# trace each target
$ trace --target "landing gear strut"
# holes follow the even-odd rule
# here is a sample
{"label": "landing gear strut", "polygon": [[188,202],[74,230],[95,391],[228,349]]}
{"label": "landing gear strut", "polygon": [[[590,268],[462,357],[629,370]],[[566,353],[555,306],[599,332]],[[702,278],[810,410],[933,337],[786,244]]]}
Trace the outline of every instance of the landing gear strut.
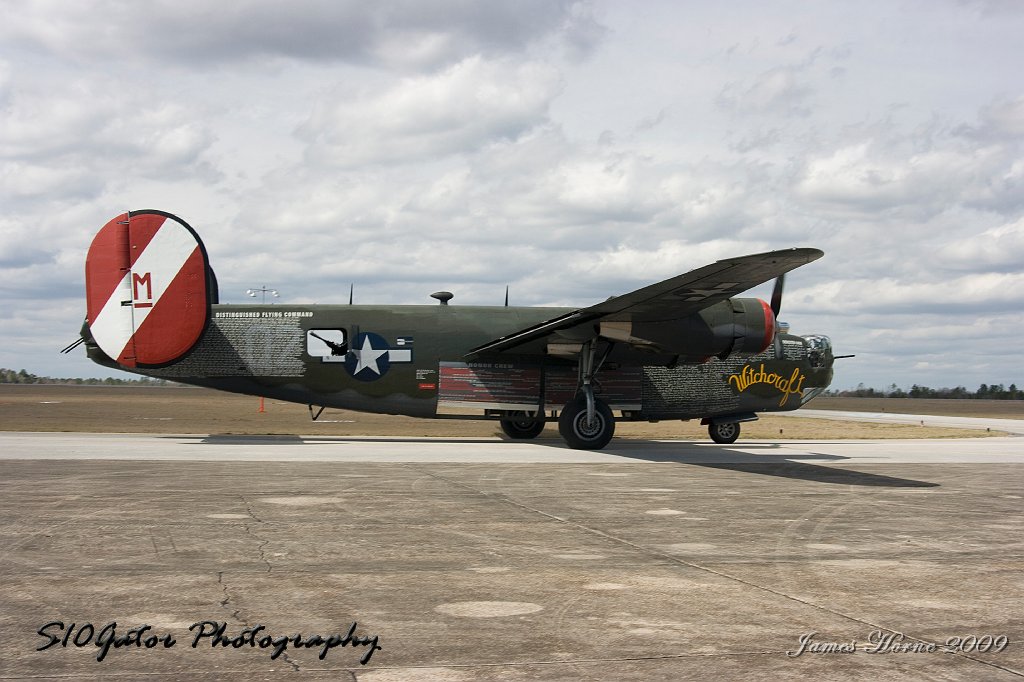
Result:
{"label": "landing gear strut", "polygon": [[601,449],[610,441],[614,433],[615,423],[610,408],[603,402],[595,397],[593,383],[594,376],[611,351],[611,344],[607,348],[598,361],[597,356],[597,349],[594,341],[587,341],[582,347],[579,359],[579,379],[580,387],[576,397],[565,405],[559,417],[559,432],[571,448],[578,449]]}

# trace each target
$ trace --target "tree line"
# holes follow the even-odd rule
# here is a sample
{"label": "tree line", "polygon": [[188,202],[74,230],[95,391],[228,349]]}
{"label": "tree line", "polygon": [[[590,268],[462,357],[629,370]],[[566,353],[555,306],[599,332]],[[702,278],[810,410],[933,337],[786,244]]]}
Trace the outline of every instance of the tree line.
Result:
{"label": "tree line", "polygon": [[1011,383],[1008,387],[1001,384],[981,384],[976,391],[971,391],[962,386],[951,388],[940,388],[936,389],[915,384],[907,391],[894,384],[883,390],[867,387],[861,382],[856,389],[826,391],[823,395],[839,397],[911,398],[956,399],[1019,400],[1024,400],[1024,390],[1018,389],[1016,385]]}
{"label": "tree line", "polygon": [[175,383],[166,380],[143,377],[127,379],[117,378],[63,378],[41,377],[28,372],[24,369],[18,370],[0,368],[0,384],[44,384],[67,385],[137,385],[160,386],[171,385]]}

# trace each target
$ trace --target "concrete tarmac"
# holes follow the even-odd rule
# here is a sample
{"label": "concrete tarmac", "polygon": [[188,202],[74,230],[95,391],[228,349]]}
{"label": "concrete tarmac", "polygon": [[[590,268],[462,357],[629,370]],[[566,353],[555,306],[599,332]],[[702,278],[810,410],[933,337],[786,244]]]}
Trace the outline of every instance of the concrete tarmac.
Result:
{"label": "concrete tarmac", "polygon": [[0,679],[169,679],[541,680],[856,679],[1020,680],[1024,675],[1024,438],[916,441],[740,442],[734,445],[619,440],[600,453],[573,452],[554,439],[529,443],[477,440],[49,434],[0,434]]}

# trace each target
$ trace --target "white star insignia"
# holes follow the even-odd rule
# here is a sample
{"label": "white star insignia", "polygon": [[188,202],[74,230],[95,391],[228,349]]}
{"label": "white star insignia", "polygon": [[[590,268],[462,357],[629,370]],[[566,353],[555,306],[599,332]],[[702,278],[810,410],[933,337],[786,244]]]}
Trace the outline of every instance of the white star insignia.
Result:
{"label": "white star insignia", "polygon": [[357,359],[357,364],[353,374],[357,374],[365,369],[369,369],[377,375],[382,375],[378,363],[378,359],[382,356],[387,353],[389,349],[374,349],[368,336],[364,338],[362,349],[352,351],[355,355]]}

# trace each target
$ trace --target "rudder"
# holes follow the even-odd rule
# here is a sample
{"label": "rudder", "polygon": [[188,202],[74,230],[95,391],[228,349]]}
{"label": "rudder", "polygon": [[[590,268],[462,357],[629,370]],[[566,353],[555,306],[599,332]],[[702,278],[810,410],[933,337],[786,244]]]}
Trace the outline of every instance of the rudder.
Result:
{"label": "rudder", "polygon": [[209,321],[211,304],[217,299],[216,283],[203,243],[196,232],[180,218],[161,210],[129,211],[109,221],[94,237],[86,261],[87,324],[94,341],[105,354],[125,367],[153,367],[173,363],[189,352],[202,335]]}

